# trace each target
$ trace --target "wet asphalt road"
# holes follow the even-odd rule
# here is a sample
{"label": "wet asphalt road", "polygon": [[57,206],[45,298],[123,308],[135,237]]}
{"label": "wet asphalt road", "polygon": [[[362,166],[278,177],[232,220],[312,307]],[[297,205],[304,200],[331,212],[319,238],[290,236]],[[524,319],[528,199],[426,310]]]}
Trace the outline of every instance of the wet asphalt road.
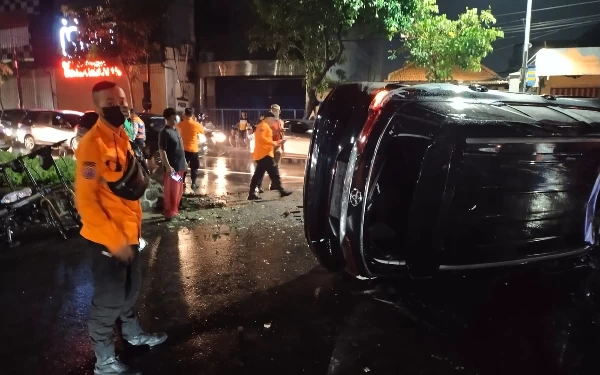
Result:
{"label": "wet asphalt road", "polygon": [[[302,229],[301,202],[302,163],[283,163],[284,182],[295,194],[282,200],[267,192],[265,202],[249,203],[244,201],[252,164],[241,158],[207,158],[200,176],[202,194],[230,196],[227,207],[201,211],[200,218],[169,225],[153,221],[144,224],[144,235],[150,246],[142,253],[145,281],[139,301],[140,320],[147,331],[165,330],[170,336],[166,345],[148,350],[119,346],[126,361],[151,374],[597,374],[600,368],[600,342],[598,294],[600,275],[589,258],[579,261],[569,273],[557,267],[445,275],[429,280],[389,280],[372,283],[353,281],[320,268],[306,245]],[[75,234],[66,242],[51,234],[24,237],[22,247],[1,250],[0,258],[0,307],[0,330],[4,343],[0,352],[0,374],[91,374],[94,359],[87,340],[86,318],[92,292],[89,258],[83,242]]]}

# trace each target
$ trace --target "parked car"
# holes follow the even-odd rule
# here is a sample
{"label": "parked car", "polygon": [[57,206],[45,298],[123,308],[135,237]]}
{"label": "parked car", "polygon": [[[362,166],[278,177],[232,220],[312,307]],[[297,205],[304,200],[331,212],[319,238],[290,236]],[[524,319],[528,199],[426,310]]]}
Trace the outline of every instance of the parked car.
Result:
{"label": "parked car", "polygon": [[438,272],[514,266],[583,255],[597,249],[599,240],[594,183],[600,184],[600,104],[597,100],[549,96],[539,96],[492,91],[480,86],[467,87],[445,84],[406,86],[369,83],[339,85],[326,97],[317,116],[306,165],[303,205],[306,237],[310,247],[325,267],[368,278],[409,273],[414,276],[431,276]]}
{"label": "parked car", "polygon": [[[286,141],[284,147],[284,152],[282,156],[284,158],[292,158],[303,159],[307,158],[310,143],[313,131],[314,122],[309,120],[288,119],[283,121],[284,123],[284,137]],[[250,152],[253,152],[254,148],[254,137],[252,133],[249,137],[250,141]]]}
{"label": "parked car", "polygon": [[52,110],[25,110],[15,109],[5,111],[6,119],[11,122],[14,133],[14,142],[29,151],[34,149],[38,145],[50,145],[66,139],[70,148],[76,148],[76,128],[83,113],[78,111],[62,110],[58,111]]}
{"label": "parked car", "polygon": [[12,147],[13,141],[13,130],[12,126],[10,122],[4,120],[0,120],[0,151],[4,151]]}
{"label": "parked car", "polygon": [[8,110],[0,110],[0,123],[1,127],[0,134],[0,147],[5,150],[13,146],[16,142],[18,123],[25,115],[25,111],[18,109],[10,109]]}
{"label": "parked car", "polygon": [[314,121],[304,120],[284,120],[284,137],[286,140],[284,147],[284,152],[282,157],[304,159],[302,158],[307,158],[314,125]]}

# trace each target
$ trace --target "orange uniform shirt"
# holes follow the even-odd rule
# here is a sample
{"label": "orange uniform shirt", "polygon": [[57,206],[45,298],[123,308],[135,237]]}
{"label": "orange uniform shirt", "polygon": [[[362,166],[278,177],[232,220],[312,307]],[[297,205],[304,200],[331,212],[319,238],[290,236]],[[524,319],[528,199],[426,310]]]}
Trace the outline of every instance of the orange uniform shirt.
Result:
{"label": "orange uniform shirt", "polygon": [[[138,244],[141,231],[142,214],[140,202],[122,199],[111,192],[105,183],[118,180],[126,168],[126,160],[127,154],[132,152],[128,136],[122,127],[115,133],[103,120],[99,119],[95,125],[82,137],[76,150],[76,165],[74,190],[76,207],[81,217],[82,223],[81,235],[88,240],[103,245],[112,253],[127,244],[132,245]],[[122,167],[123,171],[116,171],[116,165],[117,157]]]}
{"label": "orange uniform shirt", "polygon": [[254,133],[254,137],[255,144],[253,154],[253,159],[256,161],[260,160],[267,156],[274,157],[274,150],[273,133],[270,126],[266,121],[262,121],[262,122],[258,124]]}
{"label": "orange uniform shirt", "polygon": [[273,129],[273,140],[275,141],[279,141],[283,139],[283,121],[281,120],[277,120],[276,124],[274,124]]}
{"label": "orange uniform shirt", "polygon": [[179,132],[181,136],[183,142],[184,150],[188,152],[199,152],[198,138],[199,134],[204,134],[204,129],[202,125],[198,122],[191,119],[185,119],[175,126]]}

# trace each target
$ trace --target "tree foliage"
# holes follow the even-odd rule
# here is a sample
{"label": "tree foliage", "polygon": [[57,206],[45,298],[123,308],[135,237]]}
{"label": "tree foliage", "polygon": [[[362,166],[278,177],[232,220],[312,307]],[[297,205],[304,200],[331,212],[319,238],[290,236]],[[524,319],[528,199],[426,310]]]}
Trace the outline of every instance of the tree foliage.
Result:
{"label": "tree foliage", "polygon": [[[343,38],[348,35],[351,28],[364,34],[382,32],[392,35],[398,32],[410,23],[412,14],[416,9],[415,2],[420,0],[253,0],[261,22],[250,33],[250,51],[255,51],[259,48],[276,51],[278,59],[292,65],[302,64],[305,71],[305,85],[308,97],[305,114],[307,118],[318,103],[316,94],[325,90],[330,83],[326,76],[330,69],[344,61],[344,49]],[[344,72],[339,68],[337,74],[339,78],[344,78]]]}
{"label": "tree foliage", "polygon": [[[465,13],[460,14],[456,20],[449,20],[444,13],[440,15],[435,0],[421,0],[416,10],[413,22],[403,31],[404,45],[400,51],[409,53],[409,61],[420,67],[424,68],[429,81],[438,82],[452,79],[452,69],[456,66],[469,71],[480,71],[482,59],[493,50],[492,44],[497,38],[501,38],[505,35],[501,30],[493,26],[496,22],[490,10],[484,10],[480,12],[476,9],[466,9]],[[395,57],[397,51],[393,51],[391,58]]]}
{"label": "tree foliage", "polygon": [[[167,6],[166,0],[147,0],[143,1],[125,0],[105,0],[100,6],[67,5],[62,7],[64,16],[71,19],[77,19],[79,32],[77,41],[68,48],[69,57],[75,64],[81,64],[87,61],[97,61],[102,60],[108,63],[122,66],[127,77],[131,92],[131,84],[136,80],[139,73],[137,66],[146,63],[147,58],[160,49],[155,37],[159,32]],[[83,43],[84,48],[77,48],[81,45],[79,42]]]}
{"label": "tree foliage", "polygon": [[1,85],[5,82],[7,78],[13,74],[13,72],[9,65],[4,63],[0,62],[0,85]]}

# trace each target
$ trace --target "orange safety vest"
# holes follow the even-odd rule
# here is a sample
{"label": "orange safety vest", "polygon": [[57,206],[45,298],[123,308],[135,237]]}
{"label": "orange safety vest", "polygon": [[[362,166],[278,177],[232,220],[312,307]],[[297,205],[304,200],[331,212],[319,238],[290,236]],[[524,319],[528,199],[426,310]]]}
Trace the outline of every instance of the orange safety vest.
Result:
{"label": "orange safety vest", "polygon": [[[81,139],[76,150],[76,165],[74,190],[75,194],[75,203],[83,225],[80,233],[85,238],[93,242],[104,245],[112,254],[124,245],[137,245],[141,232],[142,213],[140,202],[125,200],[113,194],[105,183],[119,180],[126,169],[126,162],[127,154],[132,152],[131,146],[127,133],[122,127],[116,132],[99,118],[96,123]],[[122,168],[121,172],[117,166],[117,159]]]}

